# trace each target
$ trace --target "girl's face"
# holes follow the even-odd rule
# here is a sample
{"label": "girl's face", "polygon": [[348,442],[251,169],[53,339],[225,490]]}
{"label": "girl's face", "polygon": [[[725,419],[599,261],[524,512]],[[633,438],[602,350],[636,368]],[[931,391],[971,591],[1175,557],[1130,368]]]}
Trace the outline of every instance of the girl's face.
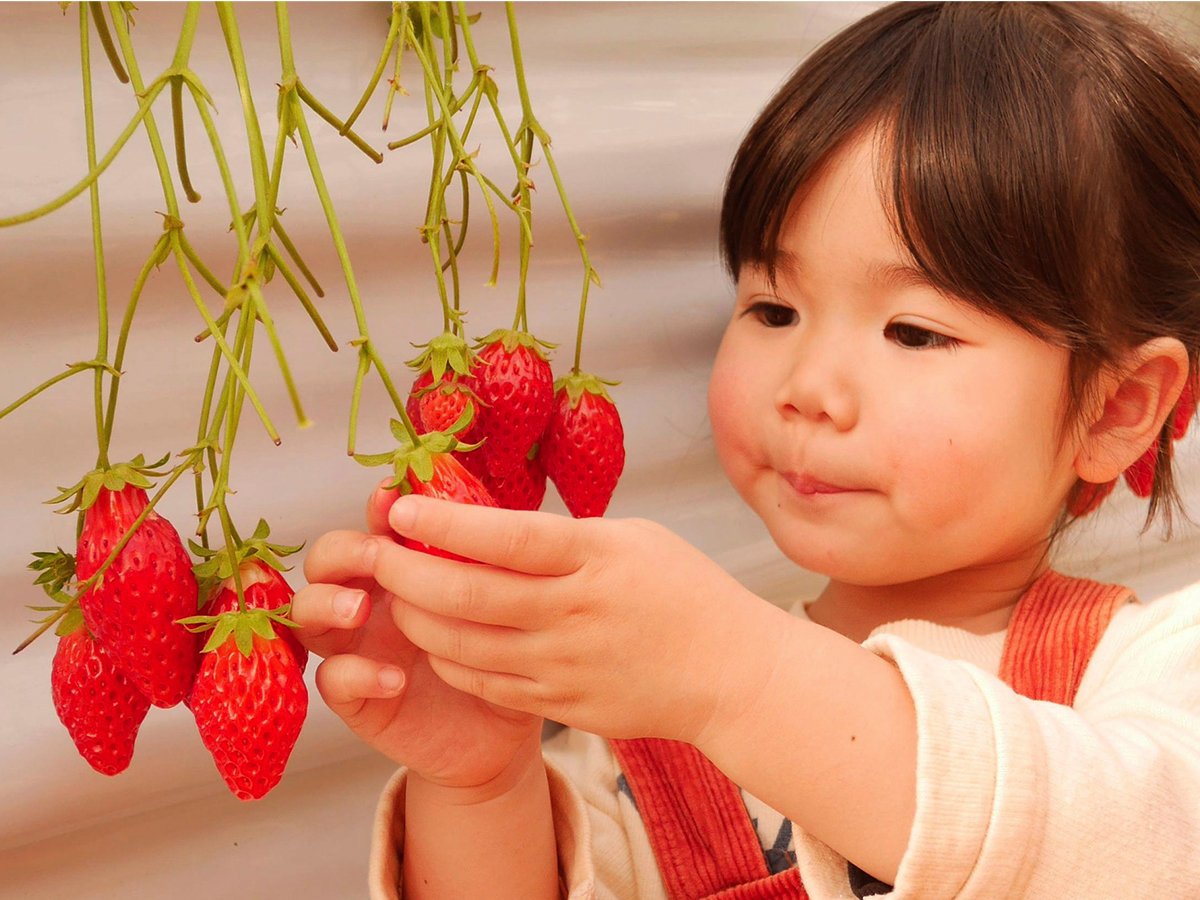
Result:
{"label": "girl's face", "polygon": [[892,232],[876,184],[877,158],[870,135],[838,153],[797,199],[780,235],[780,268],[775,288],[756,268],[742,269],[735,308],[715,361],[708,396],[717,452],[732,484],[766,524],[779,547],[797,564],[838,581],[862,585],[896,584],[1013,561],[1039,553],[1075,477],[1076,440],[1071,430],[1061,431],[1069,353],[938,292],[924,281]]}

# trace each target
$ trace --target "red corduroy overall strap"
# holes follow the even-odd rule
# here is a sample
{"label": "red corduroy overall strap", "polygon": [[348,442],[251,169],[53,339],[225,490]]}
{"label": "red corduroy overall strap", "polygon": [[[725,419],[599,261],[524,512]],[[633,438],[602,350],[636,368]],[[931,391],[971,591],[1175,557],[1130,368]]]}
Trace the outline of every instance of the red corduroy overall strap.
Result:
{"label": "red corduroy overall strap", "polygon": [[[659,739],[613,740],[611,744],[645,823],[669,900],[808,900],[796,868],[770,875],[759,840],[738,788],[691,745]],[[1089,660],[1114,612],[1133,596],[1128,588],[1072,578],[1048,570],[1020,597],[1009,623],[999,676],[1017,692],[1031,698],[1071,705]]]}

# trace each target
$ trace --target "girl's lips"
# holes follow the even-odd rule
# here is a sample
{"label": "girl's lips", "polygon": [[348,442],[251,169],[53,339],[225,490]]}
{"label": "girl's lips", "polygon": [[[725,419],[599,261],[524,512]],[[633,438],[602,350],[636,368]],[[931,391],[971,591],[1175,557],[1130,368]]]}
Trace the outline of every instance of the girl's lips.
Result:
{"label": "girl's lips", "polygon": [[828,483],[807,474],[786,474],[784,477],[797,492],[803,495],[834,494],[856,492],[854,489]]}

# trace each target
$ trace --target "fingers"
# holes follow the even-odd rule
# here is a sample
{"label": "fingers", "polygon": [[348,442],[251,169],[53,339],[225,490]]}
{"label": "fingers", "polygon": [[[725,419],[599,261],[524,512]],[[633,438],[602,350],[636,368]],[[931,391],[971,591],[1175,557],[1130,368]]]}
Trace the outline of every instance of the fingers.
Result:
{"label": "fingers", "polygon": [[395,533],[388,522],[388,512],[392,504],[400,495],[399,489],[384,490],[384,486],[394,479],[389,478],[381,481],[367,501],[366,520],[369,533],[377,535],[394,536]]}
{"label": "fingers", "polygon": [[489,566],[449,560],[392,543],[379,547],[374,576],[379,585],[405,602],[439,615],[481,624],[526,629],[542,627],[549,615],[543,578]]}
{"label": "fingers", "polygon": [[524,676],[479,670],[445,659],[429,655],[430,667],[439,678],[451,687],[507,709],[516,710],[542,716],[548,707],[540,698],[536,682]]}
{"label": "fingers", "polygon": [[386,539],[356,531],[332,531],[321,535],[313,544],[304,564],[305,579],[310,583],[340,584],[356,578],[371,578],[378,548]]}
{"label": "fingers", "polygon": [[391,528],[403,536],[450,551],[464,557],[521,572],[540,575],[566,575],[577,571],[588,559],[588,542],[597,540],[596,522],[578,521],[554,514],[484,507],[410,495],[397,499],[390,508],[388,519]]}
{"label": "fingers", "polygon": [[371,606],[370,598],[366,592],[334,584],[311,584],[296,592],[292,600],[290,615],[299,627],[295,631],[296,637],[311,651],[323,657],[330,657],[353,650],[357,639],[357,629],[366,624],[370,616]]}
{"label": "fingers", "polygon": [[523,663],[528,661],[531,635],[520,630],[465,621],[431,613],[403,601],[397,600],[391,606],[392,617],[396,625],[411,642],[431,655],[450,660],[471,668],[510,674],[521,673]]}
{"label": "fingers", "polygon": [[[404,674],[399,668],[355,655],[347,654],[329,657],[318,667],[315,678],[318,691],[329,708],[355,730],[378,733],[391,715],[368,701],[395,699],[403,692],[406,682]],[[378,716],[379,722],[371,721]]]}

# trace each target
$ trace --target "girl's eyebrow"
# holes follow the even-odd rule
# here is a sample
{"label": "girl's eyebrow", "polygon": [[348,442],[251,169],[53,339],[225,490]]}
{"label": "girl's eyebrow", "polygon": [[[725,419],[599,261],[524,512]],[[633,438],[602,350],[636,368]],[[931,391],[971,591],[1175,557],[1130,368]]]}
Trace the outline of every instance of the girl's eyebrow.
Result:
{"label": "girl's eyebrow", "polygon": [[875,261],[869,264],[867,268],[867,276],[870,281],[881,286],[893,288],[910,287],[934,287],[928,276],[918,268],[900,263]]}

